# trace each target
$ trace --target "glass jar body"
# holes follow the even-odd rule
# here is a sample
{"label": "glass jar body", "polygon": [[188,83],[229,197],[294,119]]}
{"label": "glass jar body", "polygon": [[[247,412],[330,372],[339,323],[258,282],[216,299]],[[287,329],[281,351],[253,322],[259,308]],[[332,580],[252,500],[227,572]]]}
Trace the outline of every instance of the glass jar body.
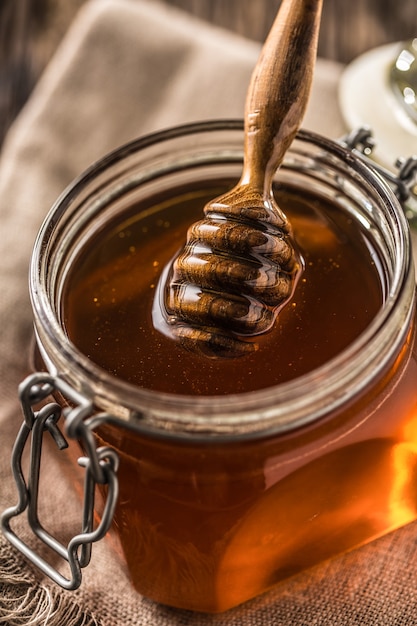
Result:
{"label": "glass jar body", "polygon": [[159,441],[118,429],[104,428],[98,441],[115,447],[120,457],[120,498],[115,517],[117,531],[134,585],[139,592],[162,603],[188,609],[213,612],[224,611],[266,591],[279,582],[303,570],[383,535],[417,518],[415,475],[417,470],[416,357],[411,355],[414,343],[414,329],[410,329],[409,339],[399,359],[378,385],[343,411],[331,413],[319,425],[290,434],[251,441],[217,444]]}
{"label": "glass jar body", "polygon": [[172,187],[238,174],[242,156],[242,132],[239,123],[224,122],[177,129],[128,145],[90,169],[58,202],[39,233],[32,262],[31,287],[38,346],[47,369],[90,397],[97,409],[110,412],[112,419],[94,429],[98,443],[114,447],[120,458],[120,495],[115,514],[115,525],[134,585],[142,594],[172,606],[208,612],[224,611],[259,594],[292,574],[373,539],[417,518],[413,480],[417,457],[417,366],[415,352],[414,284],[410,245],[406,224],[392,192],[367,167],[342,147],[307,133],[300,134],[278,175],[301,193],[304,187],[335,205],[368,232],[380,274],[384,302],[379,312],[361,335],[328,363],[294,380],[273,387],[219,397],[191,396],[141,389],[109,375],[75,347],[66,333],[62,299],[71,266],[112,221],[121,220],[132,205]]}

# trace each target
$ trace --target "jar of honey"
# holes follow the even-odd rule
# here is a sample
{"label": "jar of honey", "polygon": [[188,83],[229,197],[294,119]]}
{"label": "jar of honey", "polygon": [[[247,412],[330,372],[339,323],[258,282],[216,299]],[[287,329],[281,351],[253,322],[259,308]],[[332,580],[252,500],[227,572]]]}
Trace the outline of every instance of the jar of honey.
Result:
{"label": "jar of honey", "polygon": [[[209,358],[187,350],[157,325],[161,274],[184,243],[188,226],[201,218],[204,203],[232,186],[241,173],[244,131],[239,121],[192,124],[139,139],[106,156],[75,181],[52,208],[37,237],[30,270],[30,288],[38,350],[42,366],[20,387],[25,419],[14,462],[40,419],[59,444],[60,433],[81,442],[91,491],[98,485],[105,499],[98,528],[87,496],[83,535],[56,550],[70,562],[75,579],[69,582],[55,574],[56,581],[70,588],[80,584],[80,569],[89,561],[89,546],[113,524],[134,586],[143,595],[171,606],[206,612],[222,612],[262,593],[291,575],[374,539],[417,519],[417,367],[415,341],[415,283],[409,228],[393,189],[361,158],[338,143],[301,130],[275,177],[274,194],[289,220],[304,266],[290,302],[283,308],[272,331],[256,339],[259,349],[236,358]],[[8,538],[54,578],[52,569],[17,538],[8,522],[35,499],[27,496],[29,488],[20,483],[21,506],[4,513],[2,527]],[[37,535],[56,548],[53,538]]]}

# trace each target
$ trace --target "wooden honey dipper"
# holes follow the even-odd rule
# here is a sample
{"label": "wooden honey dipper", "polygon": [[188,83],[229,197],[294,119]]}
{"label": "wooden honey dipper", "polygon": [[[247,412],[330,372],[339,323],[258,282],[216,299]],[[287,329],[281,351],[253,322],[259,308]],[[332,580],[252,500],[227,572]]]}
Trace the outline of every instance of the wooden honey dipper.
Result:
{"label": "wooden honey dipper", "polygon": [[190,227],[185,246],[160,278],[163,282],[159,306],[169,334],[179,339],[186,348],[211,357],[238,357],[258,349],[253,337],[270,330],[280,310],[291,297],[303,263],[292,242],[290,224],[275,202],[272,190],[273,178],[301,124],[309,98],[316,55],[322,0],[283,0],[252,75],[246,98],[244,121],[245,133],[243,171],[240,181],[232,190],[208,203],[204,209],[205,218]]}

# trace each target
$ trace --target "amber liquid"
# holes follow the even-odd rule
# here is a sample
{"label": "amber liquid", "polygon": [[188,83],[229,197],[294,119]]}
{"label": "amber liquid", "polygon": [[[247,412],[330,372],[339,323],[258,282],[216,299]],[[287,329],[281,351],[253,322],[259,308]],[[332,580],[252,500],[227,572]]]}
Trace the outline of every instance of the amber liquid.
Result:
{"label": "amber liquid", "polygon": [[[417,518],[417,365],[414,344],[414,327],[410,327],[400,353],[372,386],[361,393],[354,402],[308,426],[280,436],[229,443],[155,439],[112,426],[102,427],[99,441],[114,446],[120,454],[120,494],[115,523],[133,583],[140,593],[168,605],[201,611],[224,611],[261,593],[299,571],[366,542]],[[277,327],[261,342],[261,348],[254,356],[223,362],[207,360],[187,352],[152,326],[152,306],[159,273],[183,242],[185,225],[198,218],[202,203],[219,190],[190,191],[174,190],[172,198],[161,198],[150,207],[137,207],[125,221],[103,232],[75,264],[68,279],[63,301],[63,316],[69,336],[85,354],[108,371],[135,384],[157,390],[193,394],[220,394],[258,389],[299,376],[333,357],[363,331],[380,307],[384,296],[383,268],[379,267],[371,242],[357,224],[322,199],[302,197],[288,189],[277,198],[293,224],[295,237],[305,259],[305,269],[292,301],[281,313]]]}
{"label": "amber liquid", "polygon": [[347,215],[336,211],[329,202],[300,196],[288,190],[279,194],[278,201],[293,226],[296,242],[302,252],[305,267],[291,302],[282,311],[272,331],[255,339],[261,347],[256,353],[230,361],[223,359],[209,359],[188,351],[153,325],[152,310],[161,295],[156,292],[161,272],[183,244],[188,225],[201,217],[203,204],[228,186],[226,182],[223,187],[202,190],[173,191],[171,197],[158,199],[153,206],[134,209],[132,216],[105,232],[85,251],[71,271],[64,295],[63,316],[68,335],[84,354],[114,375],[142,387],[166,392],[202,395],[227,394],[269,387],[307,373],[336,355],[353,341],[367,326],[381,306],[383,295],[381,268],[376,267],[371,244]]}

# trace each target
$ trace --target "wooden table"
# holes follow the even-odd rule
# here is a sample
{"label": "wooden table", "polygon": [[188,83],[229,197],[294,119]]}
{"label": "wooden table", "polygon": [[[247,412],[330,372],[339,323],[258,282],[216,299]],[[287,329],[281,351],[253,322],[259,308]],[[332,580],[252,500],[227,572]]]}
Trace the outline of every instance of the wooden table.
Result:
{"label": "wooden table", "polygon": [[[76,12],[86,0],[0,0],[0,143],[11,122],[30,93],[43,68],[50,58]],[[324,5],[319,46],[319,55],[346,63],[366,50],[388,42],[408,39],[417,36],[417,0],[324,0]],[[146,0],[150,2],[166,3],[188,11],[198,17],[256,40],[263,41],[270,27],[281,0]]]}

